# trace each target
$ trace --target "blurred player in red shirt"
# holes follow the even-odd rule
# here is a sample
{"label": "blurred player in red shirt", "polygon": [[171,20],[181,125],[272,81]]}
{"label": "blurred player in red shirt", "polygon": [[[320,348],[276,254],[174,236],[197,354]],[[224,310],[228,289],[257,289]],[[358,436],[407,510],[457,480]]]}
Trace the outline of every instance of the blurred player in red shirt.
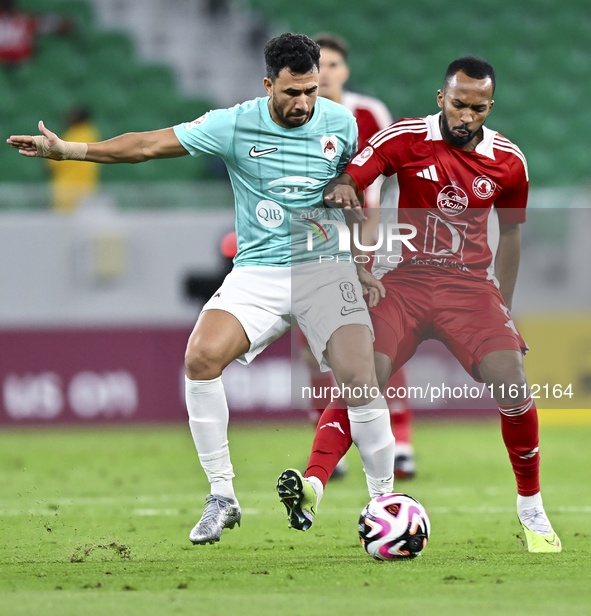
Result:
{"label": "blurred player in red shirt", "polygon": [[[344,86],[348,79],[350,72],[347,64],[348,46],[346,42],[333,34],[324,33],[315,36],[314,39],[321,49],[319,84],[319,95],[341,104],[348,108],[356,119],[359,133],[358,140],[359,152],[365,148],[370,137],[392,123],[391,114],[382,102],[374,98],[345,90]],[[408,398],[386,398],[390,409],[392,429],[396,440],[395,478],[412,478],[415,474],[414,452],[411,443],[411,412]],[[361,240],[363,245],[372,245],[379,220],[380,192],[383,177],[379,178],[364,190],[366,214],[369,219],[363,223]],[[310,370],[310,378],[313,391],[329,391],[335,383],[331,372],[321,372],[316,361],[309,348],[303,335],[297,339],[301,344],[301,354]],[[402,387],[406,392],[406,379],[405,370],[401,369],[392,376],[388,385],[398,391]],[[315,426],[326,407],[331,402],[330,398],[316,399],[319,408],[311,409],[310,413]],[[343,476],[346,471],[346,463],[344,457],[336,467],[333,477]],[[334,401],[335,406],[342,403]]]}
{"label": "blurred player in red shirt", "polygon": [[[375,335],[374,349],[377,376],[382,389],[393,373],[408,361],[422,341],[433,337],[444,343],[471,376],[489,387],[500,411],[502,435],[517,482],[517,511],[531,552],[560,552],[562,546],[545,513],[540,492],[538,419],[535,403],[525,375],[522,357],[528,350],[510,315],[520,256],[520,224],[526,221],[528,176],[526,160],[518,147],[501,135],[483,125],[494,104],[495,74],[491,64],[471,56],[451,62],[436,100],[442,112],[435,115],[401,120],[372,136],[339,177],[330,181],[324,192],[327,207],[360,208],[357,195],[380,176],[397,176],[401,192],[394,207],[385,209],[383,198],[381,225],[394,224],[405,237],[382,242],[382,250],[377,248],[372,271],[386,288],[386,295],[371,312]],[[321,418],[306,476],[327,480],[332,468],[347,447],[347,415],[336,409],[328,409]],[[322,428],[337,421],[341,427],[341,438]],[[496,256],[493,251],[493,228],[497,224]]]}
{"label": "blurred player in red shirt", "polygon": [[39,33],[55,33],[64,34],[70,31],[72,27],[72,21],[66,17],[47,15],[34,15],[19,9],[15,0],[0,0],[0,63],[10,66],[16,66],[30,59],[34,51],[35,36]]}

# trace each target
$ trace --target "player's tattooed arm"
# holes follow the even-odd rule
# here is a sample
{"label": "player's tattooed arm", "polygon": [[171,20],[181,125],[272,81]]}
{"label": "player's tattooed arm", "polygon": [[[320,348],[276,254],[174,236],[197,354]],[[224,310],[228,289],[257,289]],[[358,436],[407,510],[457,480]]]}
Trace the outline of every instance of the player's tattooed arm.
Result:
{"label": "player's tattooed arm", "polygon": [[343,173],[343,174],[329,181],[324,191],[324,202],[326,207],[331,208],[341,208],[345,210],[351,210],[354,214],[357,220],[363,221],[368,220],[363,211],[363,195],[358,194],[357,187],[355,182],[350,175]]}
{"label": "player's tattooed arm", "polygon": [[353,211],[347,210],[345,213],[345,218],[351,234],[352,234],[351,249],[353,260],[356,266],[357,274],[363,290],[363,293],[370,308],[375,307],[386,294],[385,286],[366,269],[364,264],[367,259],[367,255],[359,248],[354,240],[353,234],[360,234],[360,224],[355,224],[356,220]]}
{"label": "player's tattooed arm", "polygon": [[500,236],[499,243],[495,260],[495,275],[499,282],[500,290],[506,305],[511,311],[513,295],[518,273],[521,247],[521,230],[519,224],[504,225],[500,224]]}

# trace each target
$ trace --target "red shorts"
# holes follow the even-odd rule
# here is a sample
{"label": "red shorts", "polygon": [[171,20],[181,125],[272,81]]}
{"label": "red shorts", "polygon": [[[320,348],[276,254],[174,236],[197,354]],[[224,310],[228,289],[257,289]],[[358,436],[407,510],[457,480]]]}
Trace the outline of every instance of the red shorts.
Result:
{"label": "red shorts", "polygon": [[444,343],[473,378],[481,382],[478,367],[483,357],[490,352],[501,350],[516,350],[524,354],[529,350],[515,326],[499,291],[492,281],[477,277],[472,274],[444,267],[410,265],[387,273],[381,280],[385,287],[387,294],[374,309],[370,311],[375,333],[374,350],[391,357],[394,373],[411,358],[422,341],[429,339],[436,339]]}

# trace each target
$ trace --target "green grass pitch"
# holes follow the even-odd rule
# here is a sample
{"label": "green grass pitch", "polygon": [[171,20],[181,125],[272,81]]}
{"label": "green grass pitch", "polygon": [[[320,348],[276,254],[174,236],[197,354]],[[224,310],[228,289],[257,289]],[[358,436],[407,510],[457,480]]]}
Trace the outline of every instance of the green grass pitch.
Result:
{"label": "green grass pitch", "polygon": [[219,615],[361,615],[414,613],[424,615],[591,615],[591,426],[547,426],[542,429],[542,476],[546,509],[564,545],[562,554],[527,554],[516,518],[514,482],[497,423],[417,423],[415,443],[418,454],[418,478],[395,487],[419,499],[430,513],[433,534],[422,556],[410,562],[375,562],[362,551],[355,531],[359,513],[368,500],[357,452],[348,453],[351,471],[346,479],[329,484],[313,529],[305,533],[287,529],[286,514],[274,491],[277,475],[288,466],[303,467],[312,437],[312,429],[301,425],[233,427],[230,434],[236,488],[244,514],[241,529],[225,530],[221,542],[213,546],[191,546],[187,535],[201,514],[207,489],[187,426],[24,430],[6,430],[0,436],[0,615],[156,616],[174,614]]}

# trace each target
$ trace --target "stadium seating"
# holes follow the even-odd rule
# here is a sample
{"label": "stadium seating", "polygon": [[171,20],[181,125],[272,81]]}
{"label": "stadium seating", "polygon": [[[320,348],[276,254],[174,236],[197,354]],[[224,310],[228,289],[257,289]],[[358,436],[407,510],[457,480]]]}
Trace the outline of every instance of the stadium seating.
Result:
{"label": "stadium seating", "polygon": [[405,0],[395,3],[388,0],[366,0],[362,3],[351,0],[301,0],[297,3],[286,3],[279,0],[248,0],[249,4],[286,29],[312,35],[321,31],[332,31],[347,39],[351,47],[352,88],[382,98],[396,118],[436,113],[435,94],[449,62],[462,55],[470,54],[486,58],[494,65],[498,78],[496,106],[488,123],[519,145],[529,159],[531,187],[580,185],[589,181],[591,174],[591,150],[588,145],[591,120],[586,103],[591,93],[591,4],[586,0],[538,0],[534,3],[527,0],[458,0],[450,4],[439,0]]}
{"label": "stadium seating", "polygon": [[[91,4],[83,0],[21,0],[18,6],[35,13],[65,15],[71,17],[76,27],[68,36],[42,35],[38,36],[35,57],[13,74],[0,69],[0,113],[7,131],[13,134],[36,132],[37,121],[42,118],[48,127],[58,132],[63,131],[66,112],[74,105],[83,104],[89,107],[102,137],[108,138],[124,132],[158,129],[195,118],[215,106],[211,102],[184,96],[180,93],[171,70],[167,67],[146,64],[137,58],[130,37],[121,33],[100,31],[96,26]],[[142,166],[126,165],[105,167],[102,175],[103,181],[167,181],[172,179],[190,181],[211,176],[207,161],[193,161],[187,158],[173,164],[153,163]],[[49,176],[42,161],[33,161],[17,156],[7,148],[0,150],[1,182],[45,182]]]}
{"label": "stadium seating", "polygon": [[[532,187],[581,185],[588,181],[591,168],[591,150],[588,146],[591,117],[585,104],[591,94],[591,47],[588,42],[591,25],[591,4],[586,0],[536,0],[535,11],[528,0],[458,0],[451,4],[436,0],[405,0],[394,4],[389,0],[365,0],[362,4],[351,0],[303,0],[293,5],[279,0],[244,0],[246,4],[260,12],[279,27],[312,34],[330,30],[343,36],[351,43],[351,88],[383,99],[397,118],[436,112],[435,96],[448,62],[461,55],[472,54],[487,58],[495,66],[498,76],[496,106],[488,124],[519,144],[529,160]],[[31,131],[40,117],[57,130],[63,129],[65,109],[76,103],[88,103],[103,137],[110,137],[121,132],[162,127],[197,117],[216,103],[181,96],[171,71],[166,67],[145,65],[135,55],[131,39],[123,34],[98,30],[91,3],[83,0],[19,0],[22,7],[35,12],[69,15],[76,23],[75,33],[65,37],[46,35],[39,37],[36,57],[15,76],[0,71],[0,112],[11,132]],[[191,179],[207,174],[208,165],[200,163],[193,167],[181,162],[177,170],[156,164],[149,172],[136,166],[105,170],[104,179],[132,179],[167,180],[170,174]],[[24,159],[0,154],[3,165],[2,181],[43,180]]]}

